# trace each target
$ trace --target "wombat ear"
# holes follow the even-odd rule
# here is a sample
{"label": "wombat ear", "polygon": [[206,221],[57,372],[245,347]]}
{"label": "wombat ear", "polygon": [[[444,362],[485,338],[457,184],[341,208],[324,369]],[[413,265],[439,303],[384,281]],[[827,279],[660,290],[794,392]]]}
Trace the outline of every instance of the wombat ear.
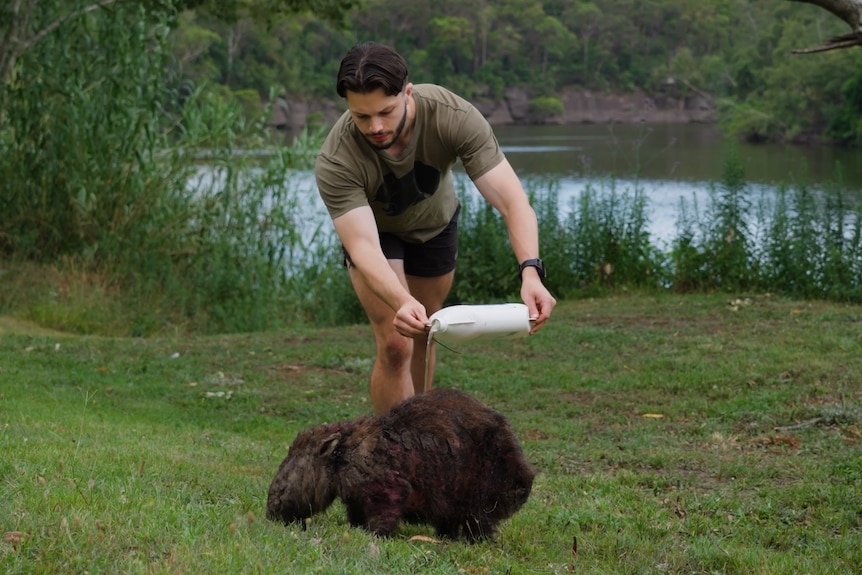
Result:
{"label": "wombat ear", "polygon": [[329,457],[338,445],[340,442],[341,437],[339,433],[333,433],[322,441],[320,446],[319,453],[319,457]]}

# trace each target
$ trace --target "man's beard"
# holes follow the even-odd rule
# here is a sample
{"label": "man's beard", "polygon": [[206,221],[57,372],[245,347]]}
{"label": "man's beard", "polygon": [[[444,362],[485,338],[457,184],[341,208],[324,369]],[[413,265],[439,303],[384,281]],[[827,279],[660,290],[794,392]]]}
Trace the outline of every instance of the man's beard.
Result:
{"label": "man's beard", "polygon": [[386,150],[393,146],[399,138],[405,128],[407,116],[407,102],[405,102],[405,110],[403,115],[397,126],[391,139],[388,143],[382,144],[376,144],[371,138],[371,136],[366,136],[371,146],[378,150]]}

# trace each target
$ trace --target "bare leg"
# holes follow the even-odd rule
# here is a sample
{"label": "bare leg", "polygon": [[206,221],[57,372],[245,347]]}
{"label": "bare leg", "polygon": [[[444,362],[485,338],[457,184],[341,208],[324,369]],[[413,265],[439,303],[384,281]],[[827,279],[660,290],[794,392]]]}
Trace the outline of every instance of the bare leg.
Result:
{"label": "bare leg", "polygon": [[[375,339],[376,356],[371,375],[370,389],[372,404],[376,413],[383,413],[413,394],[424,390],[425,370],[425,339],[414,340],[400,335],[393,327],[394,311],[374,294],[352,267],[349,274],[356,293],[369,319]],[[389,260],[390,265],[402,282],[425,307],[429,315],[439,309],[451,286],[454,272],[435,278],[405,277],[402,260]]]}
{"label": "bare leg", "polygon": [[[371,374],[370,391],[372,404],[376,413],[383,413],[413,394],[413,389],[410,371],[410,365],[413,342],[397,333],[393,326],[394,311],[374,294],[354,269],[350,267],[350,276],[356,293],[369,319],[375,340],[376,355]],[[403,270],[403,262],[399,260],[389,260],[390,264],[406,287]]]}

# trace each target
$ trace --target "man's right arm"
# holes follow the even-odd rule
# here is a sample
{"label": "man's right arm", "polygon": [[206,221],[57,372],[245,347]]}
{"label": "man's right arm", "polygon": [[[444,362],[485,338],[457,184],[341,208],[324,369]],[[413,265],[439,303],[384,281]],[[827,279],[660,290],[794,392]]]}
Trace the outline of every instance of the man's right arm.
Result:
{"label": "man's right arm", "polygon": [[395,327],[401,334],[410,337],[424,336],[428,319],[424,307],[409,292],[387,261],[381,249],[377,227],[372,210],[368,205],[351,210],[333,219],[334,227],[352,262],[355,269],[367,287],[396,313]]}

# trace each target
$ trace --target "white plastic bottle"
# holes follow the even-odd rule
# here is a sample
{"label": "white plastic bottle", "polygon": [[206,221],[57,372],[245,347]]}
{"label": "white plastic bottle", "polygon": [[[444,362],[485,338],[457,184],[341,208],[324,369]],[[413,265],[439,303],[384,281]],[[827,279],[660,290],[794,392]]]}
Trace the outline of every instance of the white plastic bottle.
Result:
{"label": "white plastic bottle", "polygon": [[476,340],[521,338],[529,335],[531,324],[527,306],[521,303],[507,303],[503,304],[467,305],[457,305],[444,308],[431,315],[429,319],[431,323],[429,337],[444,343],[455,343]]}

